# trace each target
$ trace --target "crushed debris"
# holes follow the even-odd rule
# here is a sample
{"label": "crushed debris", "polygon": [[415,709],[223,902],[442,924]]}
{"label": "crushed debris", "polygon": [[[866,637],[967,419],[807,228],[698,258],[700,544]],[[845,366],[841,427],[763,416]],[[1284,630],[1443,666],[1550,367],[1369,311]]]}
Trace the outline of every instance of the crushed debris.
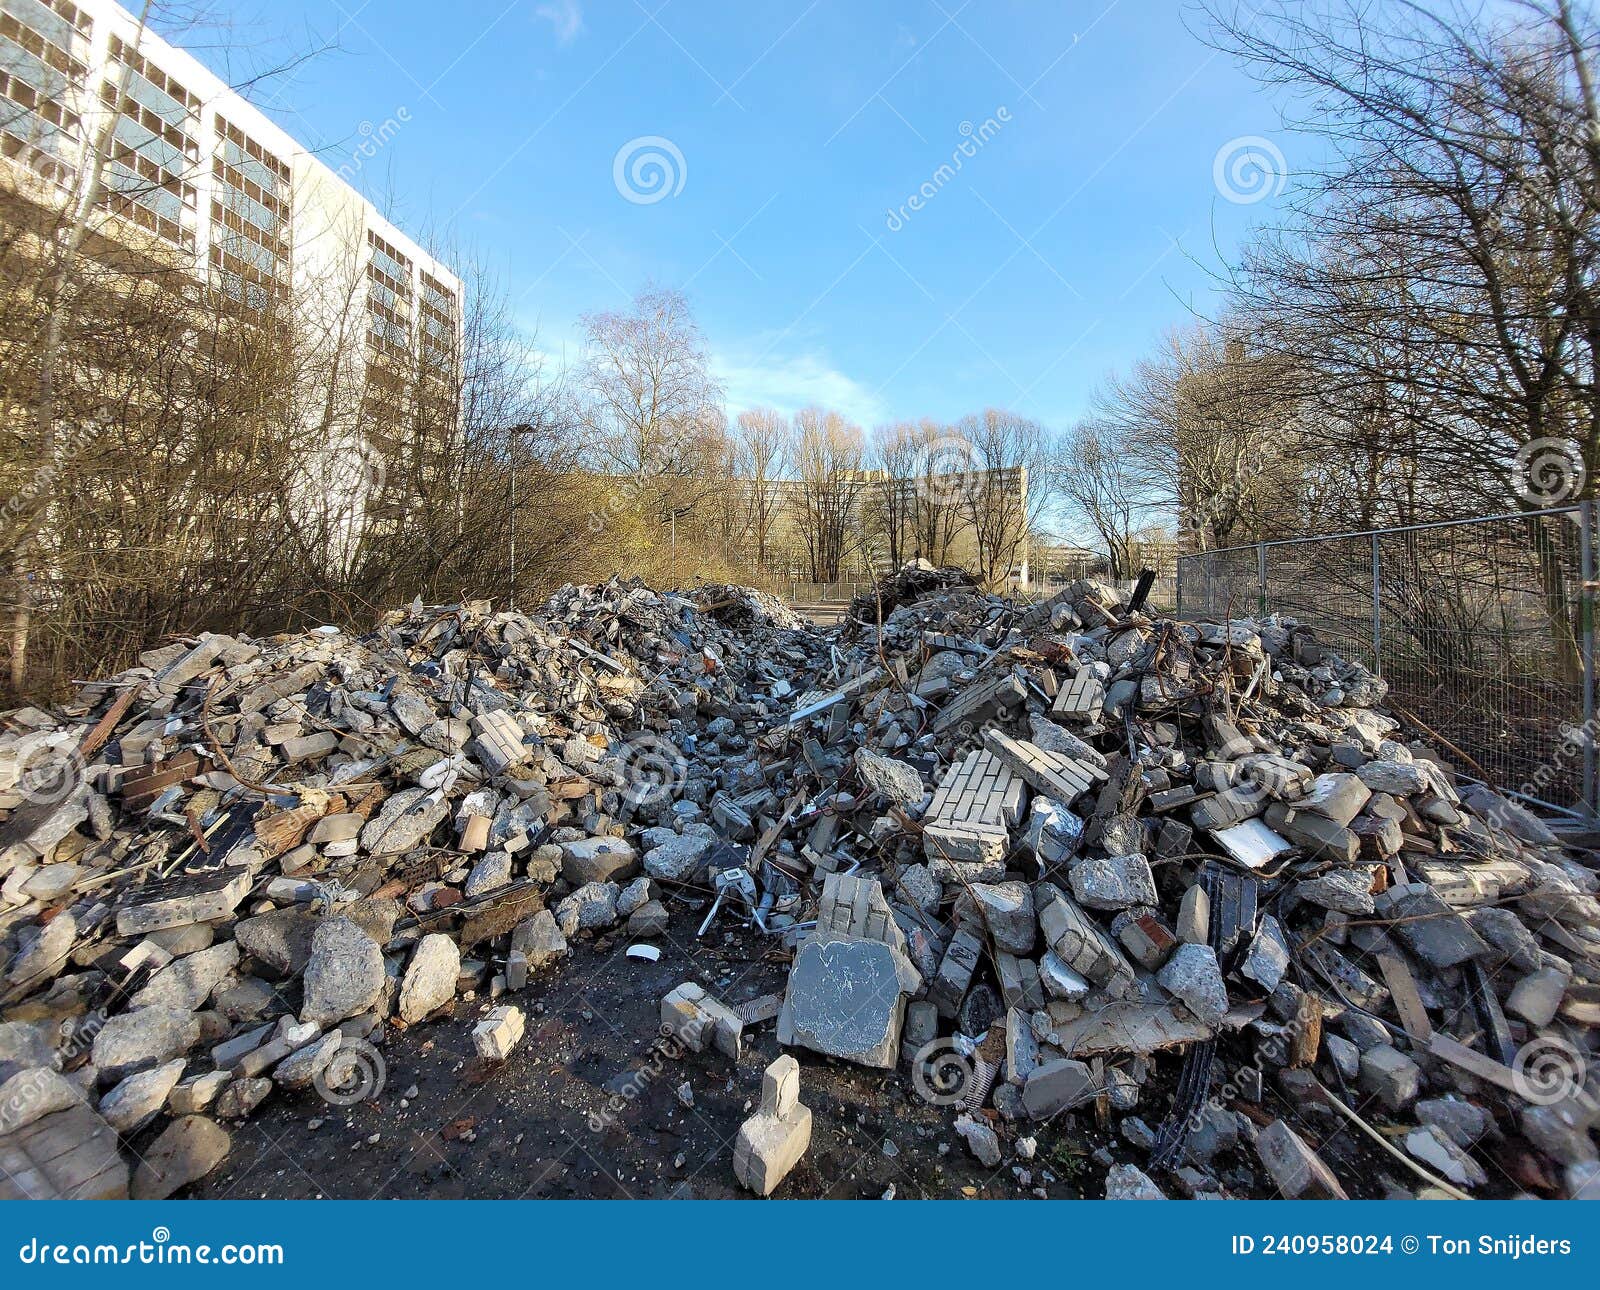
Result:
{"label": "crushed debris", "polygon": [[564,588],[533,614],[415,603],[359,638],[331,628],[263,640],[210,635],[165,645],[53,712],[29,707],[0,717],[0,1147],[1,1194],[166,1196],[204,1177],[229,1155],[229,1129],[272,1098],[345,1105],[382,1095],[380,1049],[403,1029],[465,1019],[485,1077],[505,1079],[539,1039],[512,995],[602,947],[630,945],[619,971],[647,968],[657,943],[747,938],[756,956],[788,965],[786,989],[741,1002],[686,980],[659,1002],[661,1061],[748,1063],[751,1034],[772,1022],[788,1055],[770,1066],[729,1168],[746,1189],[769,1195],[813,1140],[794,1055],[858,1066],[951,1113],[949,1130],[986,1169],[1013,1155],[1032,1195],[1060,1179],[1049,1144],[1076,1124],[1103,1142],[1089,1157],[1106,1196],[1581,1195],[1600,1189],[1594,1028],[1600,1023],[1600,908],[1595,858],[1491,790],[1457,778],[1445,756],[1384,712],[1385,683],[1285,618],[1199,625],[1149,616],[1087,579],[1038,604],[983,594],[963,572],[910,564],[858,599],[841,627],[820,632],[772,597],[731,585],[660,594],[634,581]]}

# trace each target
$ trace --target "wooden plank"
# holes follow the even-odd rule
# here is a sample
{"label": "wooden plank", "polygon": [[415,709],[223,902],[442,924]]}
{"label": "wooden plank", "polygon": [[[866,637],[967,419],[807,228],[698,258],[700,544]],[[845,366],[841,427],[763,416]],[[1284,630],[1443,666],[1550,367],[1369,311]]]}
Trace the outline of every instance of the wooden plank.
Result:
{"label": "wooden plank", "polygon": [[1441,1032],[1435,1032],[1427,1046],[1430,1053],[1506,1090],[1521,1094],[1514,1071]]}
{"label": "wooden plank", "polygon": [[1406,1034],[1419,1046],[1426,1047],[1433,1037],[1434,1032],[1413,976],[1407,964],[1395,955],[1379,953],[1377,960]]}

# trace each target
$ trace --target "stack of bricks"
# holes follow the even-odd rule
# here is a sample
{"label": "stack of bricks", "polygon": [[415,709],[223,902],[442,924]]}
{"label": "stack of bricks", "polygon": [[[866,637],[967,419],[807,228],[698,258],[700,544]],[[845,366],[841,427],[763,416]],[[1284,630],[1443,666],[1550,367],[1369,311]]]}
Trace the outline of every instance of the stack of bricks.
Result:
{"label": "stack of bricks", "polygon": [[924,850],[937,876],[944,880],[955,877],[991,882],[1001,875],[1010,845],[1010,829],[1020,822],[1026,787],[992,752],[975,750],[946,772],[923,821]]}

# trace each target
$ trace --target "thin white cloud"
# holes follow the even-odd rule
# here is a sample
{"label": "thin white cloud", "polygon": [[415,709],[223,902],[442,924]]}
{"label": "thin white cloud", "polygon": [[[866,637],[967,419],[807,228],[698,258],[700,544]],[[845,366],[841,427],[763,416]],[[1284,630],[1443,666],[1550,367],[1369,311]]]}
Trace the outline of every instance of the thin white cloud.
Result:
{"label": "thin white cloud", "polygon": [[887,419],[887,407],[878,394],[832,365],[824,355],[810,352],[786,355],[774,353],[712,353],[711,371],[725,388],[727,412],[731,422],[741,411],[758,407],[771,407],[789,416],[810,404],[833,410],[866,429]]}
{"label": "thin white cloud", "polygon": [[583,16],[578,0],[554,0],[540,5],[534,11],[537,18],[552,25],[558,45],[564,47],[573,43],[584,29]]}

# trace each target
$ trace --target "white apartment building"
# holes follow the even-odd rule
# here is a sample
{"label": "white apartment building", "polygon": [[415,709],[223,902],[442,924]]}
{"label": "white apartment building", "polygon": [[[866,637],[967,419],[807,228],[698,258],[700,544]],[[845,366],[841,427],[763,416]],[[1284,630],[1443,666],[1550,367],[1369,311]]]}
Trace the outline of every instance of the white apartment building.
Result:
{"label": "white apartment building", "polygon": [[461,284],[457,276],[389,222],[347,182],[192,56],[139,26],[135,16],[109,0],[0,0],[0,154],[9,160],[14,184],[62,207],[74,176],[82,172],[109,111],[118,113],[106,175],[107,206],[194,267],[195,273],[247,305],[286,290],[324,326],[337,321],[347,335],[363,334],[368,389],[387,365],[415,364],[439,377],[439,390],[454,390],[461,329]]}

